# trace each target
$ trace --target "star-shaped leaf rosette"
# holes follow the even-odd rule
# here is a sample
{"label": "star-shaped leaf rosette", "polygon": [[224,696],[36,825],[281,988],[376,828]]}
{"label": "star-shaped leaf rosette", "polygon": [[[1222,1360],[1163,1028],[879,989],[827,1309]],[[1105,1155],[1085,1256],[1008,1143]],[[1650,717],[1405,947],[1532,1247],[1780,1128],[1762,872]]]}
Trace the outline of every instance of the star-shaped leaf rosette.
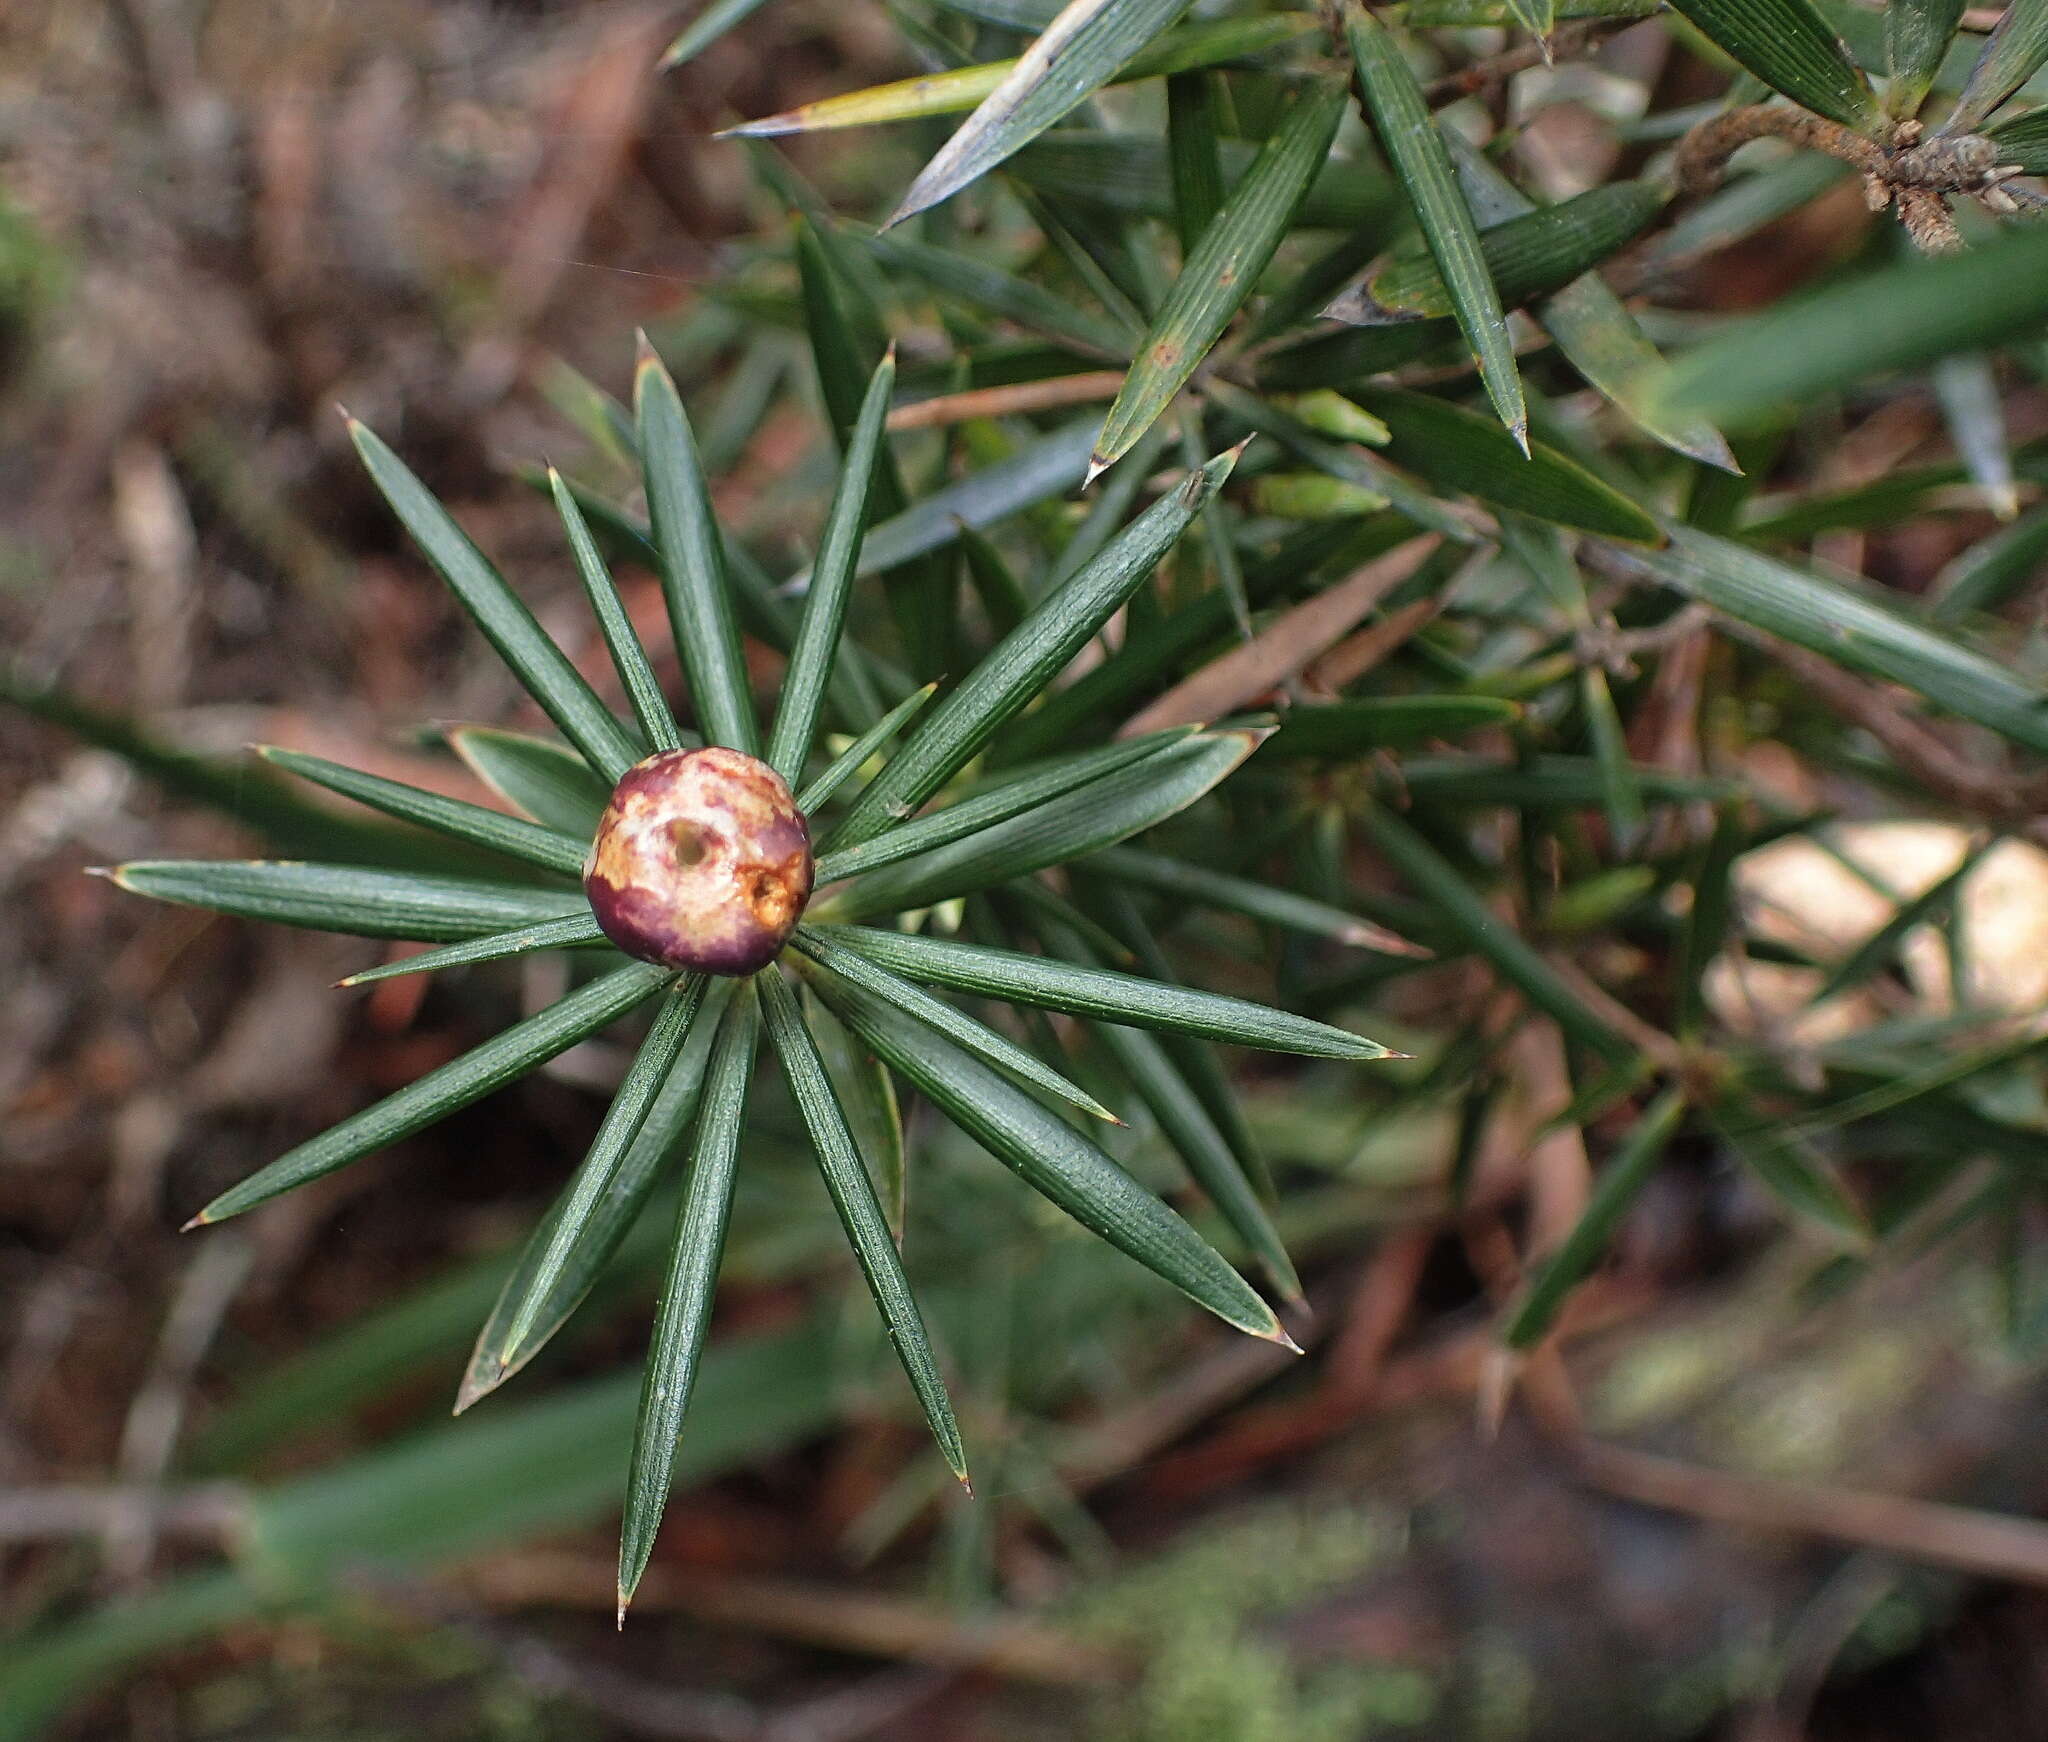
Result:
{"label": "star-shaped leaf rosette", "polygon": [[[891,1222],[854,1132],[849,1075],[903,1079],[1049,1201],[1234,1327],[1288,1345],[1272,1308],[1203,1237],[1084,1134],[1108,1110],[1040,1058],[927,987],[1098,1022],[1135,1087],[1192,1037],[1347,1061],[1389,1057],[1379,1044],[1281,1010],[1100,966],[1104,931],[1035,877],[1173,816],[1222,781],[1265,735],[1260,725],[1163,731],[976,777],[994,735],[1036,699],[1139,587],[1232,471],[1234,450],[1192,471],[1045,596],[940,700],[928,688],[882,710],[829,762],[820,755],[821,715],[862,711],[842,639],[895,371],[886,358],[869,383],[806,590],[765,744],[746,677],[722,548],[688,421],[668,372],[643,350],[635,406],[653,549],[702,742],[682,732],[618,596],[576,494],[550,474],[568,543],[632,712],[615,716],[436,499],[376,435],[352,423],[357,450],[399,519],[568,745],[476,732],[473,761],[524,819],[283,750],[264,754],[293,773],[454,842],[466,874],[478,849],[517,864],[498,879],[292,862],[132,862],[113,874],[129,890],[240,916],[441,946],[356,975],[344,985],[557,949],[590,966],[560,1000],[287,1153],[205,1206],[194,1225],[237,1215],[422,1129],[645,1007],[653,1016],[588,1152],[520,1256],[477,1344],[456,1406],[463,1409],[522,1367],[567,1321],[679,1153],[684,1175],[631,1453],[620,1567],[621,1613],[649,1558],[711,1312],[761,1031],[779,1062],[859,1266],[942,1454],[965,1481],[965,1450]],[[1299,1293],[1263,1194],[1208,1112],[1191,1103],[1159,1118],[1222,1218],[1287,1296]],[[905,928],[898,918],[998,888],[1035,903],[1061,953],[1028,953]]]}

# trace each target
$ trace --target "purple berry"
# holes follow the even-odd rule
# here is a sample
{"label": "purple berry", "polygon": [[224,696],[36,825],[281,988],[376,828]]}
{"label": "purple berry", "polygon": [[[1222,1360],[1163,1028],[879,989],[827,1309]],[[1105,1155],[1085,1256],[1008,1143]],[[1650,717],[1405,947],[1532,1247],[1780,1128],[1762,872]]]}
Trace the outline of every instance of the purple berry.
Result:
{"label": "purple berry", "polygon": [[808,826],[784,780],[753,756],[723,748],[660,752],[631,767],[618,782],[584,865],[584,887],[593,915],[608,939],[630,956],[678,969],[732,976],[751,974],[772,962],[796,926],[812,891],[814,870]]}

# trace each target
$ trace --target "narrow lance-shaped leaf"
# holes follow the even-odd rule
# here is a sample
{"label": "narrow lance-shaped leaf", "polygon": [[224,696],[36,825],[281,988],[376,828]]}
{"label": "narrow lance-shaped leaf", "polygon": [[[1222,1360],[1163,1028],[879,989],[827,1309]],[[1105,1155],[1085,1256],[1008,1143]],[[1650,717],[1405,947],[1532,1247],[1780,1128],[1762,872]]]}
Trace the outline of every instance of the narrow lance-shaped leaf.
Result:
{"label": "narrow lance-shaped leaf", "polygon": [[1589,1009],[1509,923],[1501,917],[1413,827],[1376,802],[1363,807],[1359,818],[1367,837],[1405,879],[1475,951],[1490,960],[1500,975],[1568,1032],[1612,1062],[1629,1060],[1632,1050]]}
{"label": "narrow lance-shaped leaf", "polygon": [[1268,1306],[1193,1229],[1062,1119],[949,1041],[844,982],[826,981],[825,996],[869,1046],[981,1145],[1055,1205],[1229,1324],[1265,1339],[1294,1347]]}
{"label": "narrow lance-shaped leaf", "polygon": [[1745,1120],[1742,1124],[1719,1114],[1711,1116],[1713,1125],[1743,1163],[1782,1204],[1827,1232],[1859,1245],[1869,1238],[1869,1224],[1859,1205],[1826,1162],[1795,1132]]}
{"label": "narrow lance-shaped leaf", "polygon": [[1942,359],[1934,368],[1934,388],[1956,449],[1992,512],[2001,520],[2012,521],[2020,509],[2004,409],[1992,360],[1984,354],[1963,354]]}
{"label": "narrow lance-shaped leaf", "polygon": [[1122,1123],[1111,1110],[1016,1042],[855,952],[838,946],[829,933],[800,928],[796,938],[799,950],[822,967],[944,1035],[977,1056],[1108,1123]]}
{"label": "narrow lance-shaped leaf", "polygon": [[742,982],[723,978],[711,982],[674,1067],[667,1074],[604,1197],[587,1216],[552,1289],[544,1297],[515,1355],[510,1344],[514,1313],[532,1296],[531,1276],[551,1246],[567,1200],[577,1188],[573,1178],[530,1235],[498,1293],[464,1370],[454,1409],[458,1415],[520,1372],[570,1319],[618,1254],[667,1170],[667,1164],[694,1120],[710,1055],[727,1003]]}
{"label": "narrow lance-shaped leaf", "polygon": [[1007,320],[1062,343],[1118,359],[1127,354],[1133,329],[1077,306],[1071,296],[1062,296],[1030,280],[1018,278],[960,251],[913,242],[897,235],[878,234],[866,239],[866,246],[884,264],[916,277],[943,295],[983,313]]}
{"label": "narrow lance-shaped leaf", "polygon": [[705,1000],[707,980],[693,975],[670,988],[610,1104],[591,1147],[579,1165],[554,1216],[548,1240],[525,1277],[521,1294],[510,1306],[510,1324],[499,1360],[507,1367],[518,1359],[540,1320],[592,1218],[610,1194],[642,1124],[680,1058],[691,1028]]}
{"label": "narrow lance-shaped leaf", "polygon": [[1958,554],[1940,573],[1927,603],[1928,620],[1937,625],[1954,625],[1974,612],[1995,610],[2029,583],[2048,559],[2048,505],[2038,505],[2011,524]]}
{"label": "narrow lance-shaped leaf", "polygon": [[965,1450],[931,1343],[890,1230],[854,1142],[848,1122],[794,996],[779,974],[771,970],[757,980],[768,1033],[811,1139],[824,1181],[891,1341],[948,1466],[964,1484],[968,1478]]}
{"label": "narrow lance-shaped leaf", "polygon": [[650,1559],[675,1468],[678,1438],[694,1386],[709,1325],[715,1284],[729,1221],[738,1151],[752,1077],[759,1021],[757,1000],[750,985],[735,996],[722,1019],[704,1084],[690,1160],[645,1369],[628,1476],[619,1565],[619,1623]]}
{"label": "narrow lance-shaped leaf", "polygon": [[919,174],[890,222],[891,226],[945,199],[1004,160],[1066,114],[1176,20],[1185,9],[1188,0],[1069,0],[1043,34],[1027,49],[1010,72]]}
{"label": "narrow lance-shaped leaf", "polygon": [[808,756],[841,635],[866,521],[869,497],[895,377],[894,354],[886,355],[871,379],[843,464],[821,543],[796,640],[785,675],[770,739],[767,761],[787,782],[796,782]]}
{"label": "narrow lance-shaped leaf", "polygon": [[1332,1059],[1367,1061],[1396,1056],[1382,1045],[1333,1026],[1264,1005],[1106,969],[932,936],[839,925],[808,926],[802,936],[826,938],[915,980],[973,994],[1102,1020],[1264,1049]]}
{"label": "narrow lance-shaped leaf", "polygon": [[605,940],[594,916],[586,910],[426,951],[353,974],[336,983],[341,987],[352,987],[404,976],[505,959],[539,951],[602,944]]}
{"label": "narrow lance-shaped leaf", "polygon": [[1854,130],[1875,133],[1884,126],[1883,112],[1864,77],[1811,0],[1671,0],[1675,8],[1729,56],[1763,82],[1806,108]]}
{"label": "narrow lance-shaped leaf", "polygon": [[[1228,1141],[1154,1035],[1111,1023],[1097,1030],[1099,1039],[1150,1111],[1165,1137],[1219,1213],[1253,1255],[1284,1298],[1301,1299],[1300,1279],[1259,1193]],[[1053,923],[1045,929],[1046,939],[1068,957],[1086,959],[1086,944],[1074,933]]]}
{"label": "narrow lance-shaped leaf", "polygon": [[1404,955],[1427,954],[1412,944],[1347,911],[1266,882],[1231,875],[1206,866],[1128,847],[1116,847],[1095,856],[1089,868],[1123,883],[1162,893],[1180,902],[1207,905],[1246,916],[1261,923],[1357,947]]}
{"label": "narrow lance-shaped leaf", "polygon": [[827,850],[818,861],[817,882],[823,885],[943,846],[1049,803],[1082,786],[1144,760],[1189,736],[1195,728],[1186,726],[1062,758],[1041,769],[1024,772],[936,812],[922,816],[861,845],[843,850]]}
{"label": "narrow lance-shaped leaf", "polygon": [[848,1031],[807,983],[799,993],[805,1023],[817,1048],[897,1246],[902,1247],[907,1221],[908,1175],[904,1123],[893,1077],[885,1065]]}
{"label": "narrow lance-shaped leaf", "polygon": [[222,1221],[404,1138],[527,1073],[646,1001],[670,976],[649,964],[630,964],[588,984],[282,1156],[208,1204],[188,1226]]}
{"label": "narrow lance-shaped leaf", "polygon": [[546,476],[588,598],[617,673],[642,732],[654,750],[663,751],[679,748],[681,740],[677,724],[578,504],[559,473],[551,465]]}
{"label": "narrow lance-shaped leaf", "polygon": [[1663,551],[1630,551],[1625,560],[1646,576],[1743,622],[1792,642],[1857,671],[1905,686],[1941,708],[1984,726],[2037,753],[2048,753],[2048,693],[2007,665],[1952,640],[1819,573],[1800,570],[1738,544],[1681,527]]}
{"label": "narrow lance-shaped leaf", "polygon": [[2048,106],[2027,111],[1990,129],[1989,134],[1998,144],[2000,161],[2017,164],[2029,175],[2048,174]]}
{"label": "narrow lance-shaped leaf", "polygon": [[1146,337],[1098,439],[1091,460],[1090,480],[1132,448],[1185,384],[1253,290],[1271,260],[1315,174],[1326,158],[1347,98],[1341,84],[1323,84],[1295,96],[1282,121],[1194,247]]}
{"label": "narrow lance-shaped leaf", "polygon": [[120,887],[143,896],[245,918],[367,937],[435,941],[469,938],[537,922],[556,921],[589,911],[579,891],[287,861],[136,861],[116,867],[108,874]]}
{"label": "narrow lance-shaped leaf", "polygon": [[1673,364],[1659,396],[1670,411],[1711,417],[1725,426],[1760,421],[1780,407],[1805,407],[1817,396],[1887,370],[1912,367],[1954,352],[1980,350],[2038,332],[2048,313],[2048,229],[2020,228],[1992,242],[1934,260],[1912,260],[1729,327]]}
{"label": "narrow lance-shaped leaf", "polygon": [[914,692],[867,731],[855,738],[799,796],[798,808],[809,815],[826,803],[867,761],[875,755],[932,699],[938,685],[930,684]]}
{"label": "narrow lance-shaped leaf", "polygon": [[[1092,416],[1061,426],[1008,457],[927,495],[869,530],[856,571],[857,579],[880,573],[912,558],[953,543],[962,525],[984,529],[1075,487],[1085,475],[1095,427]],[[790,587],[799,592],[809,583],[808,569],[791,578]]]}
{"label": "narrow lance-shaped leaf", "polygon": [[1184,261],[1189,259],[1220,209],[1224,198],[1213,83],[1201,73],[1182,73],[1167,79],[1167,134],[1174,189],[1175,220]]}
{"label": "narrow lance-shaped leaf", "polygon": [[[1620,297],[1590,268],[1539,300],[1533,313],[1580,375],[1648,435],[1680,454],[1731,473],[1739,469],[1725,439],[1706,419],[1666,415],[1654,403],[1651,388],[1664,362]],[[1460,180],[1477,207],[1479,199],[1474,187],[1485,190],[1495,208],[1513,217],[1540,209],[1496,168],[1486,154],[1454,134],[1449,140]],[[1499,280],[1502,270],[1492,251],[1492,238],[1507,226],[1482,233],[1482,244]]]}
{"label": "narrow lance-shaped leaf", "polygon": [[554,831],[496,811],[336,764],[325,759],[262,745],[257,751],[266,761],[381,812],[568,877],[580,877],[585,845]]}
{"label": "narrow lance-shaped leaf", "polygon": [[1242,728],[1197,734],[1043,807],[917,857],[864,874],[813,907],[818,918],[855,918],[921,907],[1027,876],[1031,872],[1093,853],[1178,814],[1232,773],[1267,735],[1267,729]]}
{"label": "narrow lance-shaped leaf", "polygon": [[[1648,181],[1624,180],[1605,184],[1551,206],[1537,207],[1522,198],[1520,213],[1479,231],[1480,249],[1504,307],[1514,307],[1562,288],[1614,254],[1656,219],[1669,199],[1668,191]],[[1424,247],[1402,248],[1366,281],[1369,297],[1363,313],[1385,319],[1388,313],[1441,317],[1455,313],[1449,290],[1433,257]],[[1355,319],[1350,298],[1340,298],[1328,312],[1336,319]]]}
{"label": "narrow lance-shaped leaf", "polygon": [[1510,1348],[1524,1349],[1541,1339],[1551,1326],[1569,1291],[1597,1264],[1625,1213],[1649,1180],[1683,1117],[1686,1102],[1681,1088],[1669,1088],[1639,1118],[1599,1176],[1584,1212],[1560,1245],[1536,1269],[1504,1325],[1501,1336]]}
{"label": "narrow lance-shaped leaf", "polygon": [[652,530],[675,638],[700,723],[709,742],[754,755],[758,740],[737,627],[733,619],[719,532],[714,520],[690,427],[672,379],[644,339],[635,385],[636,414]]}
{"label": "narrow lance-shaped leaf", "polygon": [[857,846],[913,812],[980,749],[1058,673],[1143,582],[1232,471],[1238,452],[1232,449],[1185,478],[1061,588],[1044,599],[921,724],[901,750],[856,800],[839,835],[841,845]]}
{"label": "narrow lance-shaped leaf", "polygon": [[[1166,145],[1154,134],[1074,128],[1049,133],[1018,154],[1005,173],[1048,199],[1074,202],[1110,217],[1122,214],[1172,219],[1175,213],[1171,165]],[[1294,215],[1294,228],[1354,232],[1367,229],[1387,242],[1390,211],[1400,200],[1392,179],[1354,160],[1333,160],[1315,179]],[[1224,188],[1234,187],[1256,160],[1259,147],[1247,141],[1227,137],[1217,143]]]}
{"label": "narrow lance-shaped leaf", "polygon": [[1944,137],[1974,131],[2008,98],[2020,89],[2048,59],[2048,0],[2011,0],[1988,40],[1963,92],[1939,131]]}
{"label": "narrow lance-shaped leaf", "polygon": [[[816,100],[793,109],[726,128],[717,137],[770,137],[933,117],[971,110],[997,91],[1019,64],[1015,58],[944,70]],[[1311,32],[1317,25],[1314,13],[1300,11],[1255,17],[1218,19],[1173,30],[1117,69],[1105,83],[1118,84],[1164,75],[1169,77],[1265,53]]]}
{"label": "narrow lance-shaped leaf", "polygon": [[594,768],[612,782],[643,752],[491,564],[427,488],[376,434],[352,418],[348,430],[370,476],[412,538],[523,686]]}
{"label": "narrow lance-shaped leaf", "polygon": [[573,838],[587,840],[593,836],[609,798],[610,786],[581,757],[564,745],[545,739],[492,727],[461,727],[446,734],[448,743],[462,761],[495,793],[539,824]]}
{"label": "narrow lance-shaped leaf", "polygon": [[1930,88],[1953,39],[1964,8],[1964,0],[1895,0],[1884,8],[1884,35],[1888,76],[1884,100],[1887,113],[1897,121],[1916,115]]}
{"label": "narrow lance-shaped leaf", "polygon": [[[1262,1204],[1274,1205],[1279,1199],[1269,1163],[1245,1116],[1236,1089],[1211,1043],[1185,1034],[1165,1032],[1160,1046],[1178,1076],[1226,1142]],[[1166,984],[1179,984],[1179,976],[1130,890],[1091,880],[1083,873],[1073,880],[1076,892],[1086,898],[1090,918],[1097,918],[1134,959],[1134,970]]]}
{"label": "narrow lance-shaped leaf", "polygon": [[1466,491],[1484,502],[1516,510],[1541,520],[1634,541],[1654,543],[1663,536],[1656,521],[1639,506],[1570,457],[1545,444],[1522,443],[1519,454],[1485,416],[1426,394],[1377,387],[1353,389],[1350,396],[1389,426],[1392,436],[1385,450],[1389,458],[1417,472],[1442,489]]}
{"label": "narrow lance-shaped leaf", "polygon": [[658,70],[667,71],[685,65],[713,43],[761,9],[767,0],[710,0],[668,46],[658,62]]}
{"label": "narrow lance-shaped leaf", "polygon": [[1527,449],[1527,410],[1502,307],[1485,262],[1474,222],[1420,88],[1387,27],[1362,5],[1353,3],[1344,10],[1346,33],[1376,134],[1412,204],[1496,413],[1518,445]]}

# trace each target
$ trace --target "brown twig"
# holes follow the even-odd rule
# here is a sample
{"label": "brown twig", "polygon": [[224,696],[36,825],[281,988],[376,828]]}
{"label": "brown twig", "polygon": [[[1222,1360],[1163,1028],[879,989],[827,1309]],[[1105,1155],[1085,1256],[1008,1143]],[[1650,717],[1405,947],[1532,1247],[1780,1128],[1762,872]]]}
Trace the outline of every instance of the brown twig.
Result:
{"label": "brown twig", "polygon": [[1748,1476],[1717,1470],[1590,1439],[1579,1444],[1573,1454],[1579,1474],[1592,1487],[1623,1498],[1741,1528],[1826,1539],[1887,1552],[1979,1575],[2048,1587],[2048,1522],[2000,1515],[1949,1504],[1821,1484]]}
{"label": "brown twig", "polygon": [[1472,63],[1435,80],[1424,88],[1425,99],[1432,105],[1440,105],[1485,92],[1521,72],[1588,49],[1604,37],[1643,21],[1634,17],[1594,18],[1566,24],[1544,39],[1533,38],[1514,47]]}
{"label": "brown twig", "polygon": [[1441,541],[1432,535],[1410,540],[1274,620],[1253,639],[1193,673],[1130,719],[1118,736],[1133,737],[1168,727],[1214,720],[1259,699],[1325,651],[1423,563]]}
{"label": "brown twig", "polygon": [[889,414],[886,427],[892,431],[939,427],[975,419],[1032,412],[1113,398],[1124,383],[1123,371],[1101,370],[942,395],[895,408]]}

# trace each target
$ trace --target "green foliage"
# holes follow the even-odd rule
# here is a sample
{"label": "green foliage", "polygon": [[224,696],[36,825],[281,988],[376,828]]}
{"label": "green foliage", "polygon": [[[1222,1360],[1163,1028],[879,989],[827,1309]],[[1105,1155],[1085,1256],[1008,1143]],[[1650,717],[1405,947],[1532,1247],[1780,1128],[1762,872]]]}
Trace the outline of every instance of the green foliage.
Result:
{"label": "green foliage", "polygon": [[[287,859],[120,865],[122,888],[220,914],[436,946],[350,977],[462,973],[566,951],[551,1002],[219,1194],[197,1219],[225,1218],[404,1138],[638,1012],[625,1078],[524,1248],[380,1313],[224,1408],[194,1463],[238,1474],[309,1421],[455,1350],[463,1410],[553,1349],[579,1315],[653,1312],[645,1378],[596,1381],[256,1495],[266,1565],[198,1579],[0,1675],[0,1709],[36,1713],[103,1666],[317,1586],[359,1553],[431,1562],[600,1511],[628,1464],[621,1601],[647,1567],[671,1484],[826,1426],[837,1380],[820,1333],[727,1345],[711,1335],[720,1276],[843,1273],[939,1453],[905,1480],[947,1489],[983,1419],[1059,1420],[1089,1371],[1118,1372],[1176,1296],[1262,1339],[1288,1332],[1223,1251],[1256,1261],[1279,1300],[1369,1224],[1349,1174],[1381,1165],[1433,1213],[1455,1204],[1471,1146],[1454,1132],[1523,1082],[1521,1036],[1555,1037],[1567,1081],[1543,1091],[1597,1163],[1582,1219],[1527,1262],[1498,1331],[1518,1351],[1555,1334],[1658,1170],[1681,1157],[1751,1181],[1850,1280],[1924,1207],[1975,1181],[1955,1224],[2019,1227],[2038,1193],[2040,1053],[1972,969],[1966,891],[1989,842],[2037,810],[2048,702],[2021,601],[2048,548],[2048,449],[2006,431],[2000,394],[2044,379],[2048,238],[1977,169],[1931,199],[1991,209],[1947,259],[1844,247],[1777,308],[1725,313],[1710,262],[1860,171],[1902,203],[1902,152],[1983,132],[2001,164],[2048,174],[2047,8],[2023,2],[1981,39],[1957,6],[1678,1],[1661,27],[1736,77],[1729,111],[1652,113],[1615,130],[1628,173],[1558,199],[1457,32],[1631,20],[1645,5],[1456,0],[1312,14],[1079,0],[1060,9],[985,1],[906,10],[932,75],[831,97],[736,130],[766,136],[904,122],[931,158],[896,203],[839,216],[756,146],[776,219],[705,292],[739,341],[668,367],[648,348],[628,408],[580,376],[554,379],[589,449],[544,476],[597,657],[574,660],[392,448],[352,424],[371,481],[560,737],[462,726],[446,742],[505,806],[492,810],[283,750],[244,769],[48,685],[0,674],[0,695],[241,822]],[[617,776],[650,750],[704,743],[764,753],[814,822],[820,887],[782,959],[738,987],[620,961],[575,882]],[[1273,1553],[1230,1546],[1088,1621],[1141,1638],[1150,1662],[1118,1735],[1356,1735],[1366,1723],[1428,1725],[1428,1686],[1304,1677],[1256,1632]],[[1786,941],[1744,896],[1755,853],[1780,842],[1832,845],[1825,817],[1765,783],[1765,741],[1851,810],[1976,825],[1952,870],[1889,896],[1888,917],[1851,945]],[[720,525],[712,506],[757,414],[787,396],[817,432],[775,509]],[[1745,1020],[1722,978],[1758,961],[1806,977],[1808,1012],[1872,995],[1882,1014],[1810,1038],[1795,1012]],[[1850,478],[1829,462],[1865,420],[1923,400],[1940,454]],[[1730,124],[1775,137],[1716,191],[1677,185],[1665,146]],[[1912,516],[1945,554],[1925,591],[1836,565]],[[1304,1588],[1365,1572],[1384,1545],[1364,1517],[1342,1544],[1279,1533]],[[1349,1147],[1340,1159],[1254,1129],[1237,1081],[1265,1082]],[[647,568],[667,604],[676,662],[641,646],[610,565]],[[1951,967],[1947,1006],[1922,1000],[1909,957],[1938,933]],[[757,3],[720,0],[670,50],[686,62]],[[1017,1216],[979,1150],[1061,1215]],[[685,412],[745,373],[747,417]],[[1404,546],[1415,560],[1377,593],[1360,578]],[[280,771],[382,815],[310,801]],[[1233,1047],[1294,1056],[1238,1072]]]}

